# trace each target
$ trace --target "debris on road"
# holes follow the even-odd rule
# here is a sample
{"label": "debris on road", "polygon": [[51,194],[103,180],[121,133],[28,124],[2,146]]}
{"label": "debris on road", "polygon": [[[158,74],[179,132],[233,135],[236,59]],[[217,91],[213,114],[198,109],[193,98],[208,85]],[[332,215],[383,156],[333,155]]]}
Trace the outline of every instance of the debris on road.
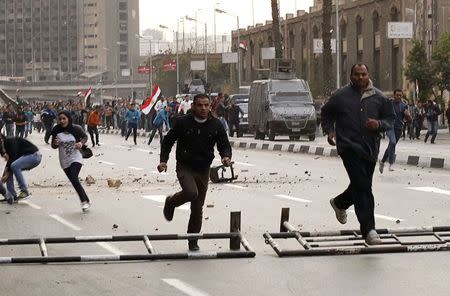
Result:
{"label": "debris on road", "polygon": [[120,180],[116,179],[107,179],[108,186],[114,188],[119,188],[122,184],[122,182]]}
{"label": "debris on road", "polygon": [[208,206],[207,204],[207,208],[214,208],[214,205],[213,204],[209,204]]}
{"label": "debris on road", "polygon": [[115,229],[117,229],[119,226],[117,224],[113,224],[112,228]]}
{"label": "debris on road", "polygon": [[85,180],[87,185],[92,185],[96,183],[96,180],[90,175],[88,175]]}

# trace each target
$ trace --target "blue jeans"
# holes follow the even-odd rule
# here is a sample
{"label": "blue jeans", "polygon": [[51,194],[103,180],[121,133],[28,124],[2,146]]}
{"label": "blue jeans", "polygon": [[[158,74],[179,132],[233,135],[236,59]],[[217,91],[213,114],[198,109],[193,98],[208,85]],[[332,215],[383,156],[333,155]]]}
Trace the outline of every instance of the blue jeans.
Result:
{"label": "blue jeans", "polygon": [[14,137],[14,123],[8,123],[4,126],[6,126],[6,135],[8,138],[13,137]]}
{"label": "blue jeans", "polygon": [[35,152],[37,153],[22,156],[10,164],[10,174],[7,180],[7,191],[15,197],[17,196],[15,189],[14,182],[14,176],[15,176],[19,186],[20,190],[23,191],[28,192],[26,183],[22,173],[23,170],[30,170],[39,165],[43,156],[39,152]]}
{"label": "blue jeans", "polygon": [[428,121],[428,129],[427,133],[425,137],[425,142],[427,142],[428,138],[430,135],[432,136],[431,141],[431,143],[434,143],[435,139],[437,135],[438,127],[438,121]]}
{"label": "blue jeans", "polygon": [[384,162],[388,159],[391,165],[395,162],[395,158],[396,154],[395,153],[396,145],[401,137],[402,131],[401,129],[393,129],[386,131],[386,136],[387,136],[389,140],[389,144],[383,156],[382,161],[383,162]]}
{"label": "blue jeans", "polygon": [[32,128],[33,130],[32,122],[28,122],[26,125],[25,132],[25,138],[30,134],[32,134]]}

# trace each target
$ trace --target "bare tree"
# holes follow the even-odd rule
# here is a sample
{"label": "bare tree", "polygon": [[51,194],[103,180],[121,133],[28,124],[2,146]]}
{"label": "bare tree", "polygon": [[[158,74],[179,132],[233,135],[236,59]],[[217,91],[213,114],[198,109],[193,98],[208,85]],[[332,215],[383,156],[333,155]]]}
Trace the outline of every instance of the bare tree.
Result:
{"label": "bare tree", "polygon": [[271,0],[272,14],[273,23],[272,24],[273,37],[275,49],[275,57],[278,58],[282,58],[283,54],[282,43],[282,39],[280,25],[280,16],[279,9],[278,0]]}
{"label": "bare tree", "polygon": [[330,96],[333,90],[332,71],[332,56],[331,43],[332,29],[331,25],[332,9],[332,0],[323,0],[323,8],[322,17],[323,15],[322,28],[323,52],[322,58],[323,64],[322,68],[323,70],[323,88],[324,86],[323,94],[326,96]]}

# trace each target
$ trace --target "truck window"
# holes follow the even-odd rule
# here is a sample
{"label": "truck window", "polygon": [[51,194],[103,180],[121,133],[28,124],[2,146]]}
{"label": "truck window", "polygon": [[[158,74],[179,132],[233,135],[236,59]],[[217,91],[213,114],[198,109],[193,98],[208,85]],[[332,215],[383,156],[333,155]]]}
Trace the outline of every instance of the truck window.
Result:
{"label": "truck window", "polygon": [[278,92],[295,92],[295,93],[307,91],[304,87],[299,81],[291,80],[273,80],[271,84],[271,92],[277,93]]}

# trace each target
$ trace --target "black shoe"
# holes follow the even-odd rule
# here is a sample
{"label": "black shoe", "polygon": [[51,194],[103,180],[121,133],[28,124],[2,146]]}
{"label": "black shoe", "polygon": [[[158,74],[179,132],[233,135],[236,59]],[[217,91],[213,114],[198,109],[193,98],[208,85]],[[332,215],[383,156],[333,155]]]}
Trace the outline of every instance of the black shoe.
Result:
{"label": "black shoe", "polygon": [[98,143],[95,145],[100,146],[102,146]]}
{"label": "black shoe", "polygon": [[11,205],[18,202],[18,201],[17,197],[12,196],[10,195],[7,201],[9,205],[10,204]]}
{"label": "black shoe", "polygon": [[189,240],[188,242],[188,246],[190,251],[199,251],[200,249],[198,245],[198,241],[196,240]]}
{"label": "black shoe", "polygon": [[169,200],[171,197],[172,196],[168,196],[165,201],[165,202],[163,210],[164,217],[167,219],[165,220],[172,221],[173,219],[175,207],[169,204]]}

